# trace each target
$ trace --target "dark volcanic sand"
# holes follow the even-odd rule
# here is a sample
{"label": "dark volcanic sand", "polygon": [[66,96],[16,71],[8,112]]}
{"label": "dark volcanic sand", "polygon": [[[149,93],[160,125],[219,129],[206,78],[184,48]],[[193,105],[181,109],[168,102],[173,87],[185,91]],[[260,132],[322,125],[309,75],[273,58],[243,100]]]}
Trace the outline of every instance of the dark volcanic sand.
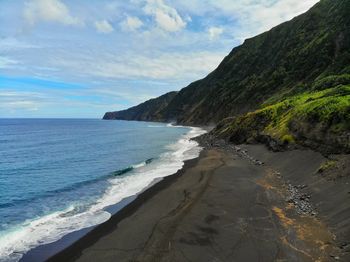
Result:
{"label": "dark volcanic sand", "polygon": [[[349,179],[345,178],[338,184],[320,178],[315,175],[316,170],[325,159],[316,152],[296,150],[282,153],[268,152],[263,146],[244,146],[251,156],[266,163],[259,166],[246,158],[234,153],[216,149],[204,150],[198,159],[187,162],[184,168],[175,175],[165,179],[140,195],[134,202],[66,250],[53,257],[50,261],[214,261],[350,261],[347,251],[349,236],[350,208]],[[298,214],[294,204],[285,200],[289,198],[288,184],[299,185],[307,185],[301,189],[311,196],[310,203],[316,207],[317,215],[306,215]]]}

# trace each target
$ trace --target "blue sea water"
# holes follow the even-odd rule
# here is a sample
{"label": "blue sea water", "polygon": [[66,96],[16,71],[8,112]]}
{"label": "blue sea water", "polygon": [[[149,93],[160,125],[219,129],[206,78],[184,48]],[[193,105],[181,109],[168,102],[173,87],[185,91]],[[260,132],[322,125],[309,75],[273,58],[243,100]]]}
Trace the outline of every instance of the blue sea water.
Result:
{"label": "blue sea water", "polygon": [[204,132],[200,128],[179,127],[158,123],[119,121],[106,121],[94,119],[0,119],[0,261],[17,261],[29,250],[39,245],[56,241],[68,233],[104,222],[111,216],[105,209],[109,205],[116,204],[126,197],[137,194],[157,179],[173,174],[182,167],[184,161],[198,156],[200,149],[196,143],[188,139]]}

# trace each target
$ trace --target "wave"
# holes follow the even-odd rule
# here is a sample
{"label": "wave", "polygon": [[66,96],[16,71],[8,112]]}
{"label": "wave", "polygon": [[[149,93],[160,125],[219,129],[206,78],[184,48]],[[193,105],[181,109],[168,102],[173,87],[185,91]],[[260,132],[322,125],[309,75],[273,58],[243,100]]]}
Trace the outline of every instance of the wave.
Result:
{"label": "wave", "polygon": [[145,161],[138,164],[131,166],[134,168],[139,168],[151,163],[154,159],[155,158],[150,158],[146,160]]}
{"label": "wave", "polygon": [[21,203],[28,203],[45,198],[54,196],[60,193],[72,191],[76,190],[76,189],[102,181],[118,176],[121,176],[129,172],[130,172],[136,168],[138,168],[150,163],[152,161],[152,157],[151,159],[144,160],[146,161],[140,163],[123,169],[117,170],[111,173],[104,176],[101,176],[94,179],[90,179],[85,181],[78,182],[62,188],[57,189],[44,192],[43,193],[30,198],[13,200],[13,201],[1,204],[0,203],[0,208],[11,207],[9,206],[14,206]]}
{"label": "wave", "polygon": [[[125,169],[115,171],[102,179],[107,179],[110,185],[102,196],[90,206],[86,208],[82,208],[77,205],[71,206],[64,210],[49,214],[23,223],[15,228],[9,230],[0,236],[0,262],[18,261],[26,252],[35,247],[41,245],[51,243],[60,239],[65,235],[74,231],[97,225],[106,221],[112,216],[106,211],[106,207],[113,205],[130,196],[138,194],[154,183],[154,181],[173,174],[183,167],[184,161],[198,157],[202,148],[194,141],[189,139],[202,134],[206,132],[202,129],[193,127],[175,143],[168,146],[168,151],[157,158],[150,158],[143,162]],[[168,126],[173,128],[173,125]]]}

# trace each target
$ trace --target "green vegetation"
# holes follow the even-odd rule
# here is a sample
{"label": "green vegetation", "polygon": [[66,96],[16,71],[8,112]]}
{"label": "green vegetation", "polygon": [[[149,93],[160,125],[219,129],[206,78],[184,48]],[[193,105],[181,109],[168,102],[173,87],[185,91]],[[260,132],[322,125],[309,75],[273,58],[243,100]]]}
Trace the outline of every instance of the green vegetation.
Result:
{"label": "green vegetation", "polygon": [[313,90],[322,90],[336,86],[341,85],[350,85],[350,74],[343,74],[341,75],[333,75],[323,78],[319,79],[321,80],[316,80],[312,87]]}
{"label": "green vegetation", "polygon": [[320,173],[322,173],[326,171],[335,167],[337,163],[337,162],[333,160],[329,160],[327,161],[321,165],[317,172]]}
{"label": "green vegetation", "polygon": [[105,114],[105,119],[116,119],[156,121],[176,121],[181,124],[196,125],[210,125],[219,123],[214,133],[237,142],[273,139],[285,145],[292,145],[302,144],[321,151],[332,152],[349,152],[350,146],[349,124],[350,48],[350,0],[321,0],[307,12],[262,34],[246,40],[241,46],[235,47],[212,73],[202,79],[192,83],[178,92],[165,97],[159,97],[127,110]]}
{"label": "green vegetation", "polygon": [[319,91],[312,91],[303,93],[289,98],[277,103],[236,118],[228,123],[215,130],[216,134],[222,137],[227,138],[235,142],[242,143],[252,138],[258,140],[260,135],[266,135],[284,144],[298,143],[302,144],[312,142],[319,146],[322,142],[325,146],[332,147],[336,147],[341,151],[349,152],[350,148],[350,143],[348,133],[350,129],[350,85],[346,86],[338,85],[338,86]]}
{"label": "green vegetation", "polygon": [[284,144],[288,144],[295,143],[295,140],[293,136],[291,135],[284,135],[281,139]]}

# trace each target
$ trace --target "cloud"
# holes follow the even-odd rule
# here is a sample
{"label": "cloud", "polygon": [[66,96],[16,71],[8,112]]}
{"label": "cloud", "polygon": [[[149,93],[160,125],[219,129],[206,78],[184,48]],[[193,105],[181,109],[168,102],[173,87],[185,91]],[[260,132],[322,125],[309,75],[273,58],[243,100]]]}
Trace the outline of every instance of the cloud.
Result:
{"label": "cloud", "polygon": [[32,0],[25,3],[24,12],[23,10],[23,15],[26,21],[30,26],[34,26],[37,23],[42,21],[47,22],[54,22],[66,25],[81,25],[84,23],[76,17],[74,17],[70,14],[69,10],[65,4],[59,0]]}
{"label": "cloud", "polygon": [[185,27],[186,23],[181,17],[178,13],[176,9],[167,5],[162,1],[164,0],[148,0],[146,5],[144,8],[145,13],[154,17],[155,21],[160,28],[166,31],[170,32],[174,32],[179,31]]}
{"label": "cloud", "polygon": [[102,21],[97,21],[94,23],[95,27],[96,28],[98,32],[103,33],[110,33],[114,31],[114,29],[112,25],[106,20],[100,20]]}
{"label": "cloud", "polygon": [[143,24],[143,22],[137,17],[131,16],[127,16],[127,18],[123,21],[121,23],[121,28],[125,31],[134,31],[141,27]]}
{"label": "cloud", "polygon": [[[220,22],[220,25],[225,29],[225,35],[231,35],[237,39],[250,37],[263,32],[302,13],[306,12],[310,7],[320,1],[318,0],[305,0],[301,1],[291,0],[241,0],[237,1],[227,0],[208,0],[204,1],[200,0],[176,0],[176,6],[177,10],[187,13],[193,17],[199,18],[204,18],[208,21]],[[225,23],[221,23],[224,19]]]}
{"label": "cloud", "polygon": [[[90,90],[90,92],[96,95],[97,94],[101,96],[118,98],[127,101],[131,102],[133,104],[137,104],[155,97],[156,95],[151,95],[146,91],[136,92],[130,88],[123,88],[107,87],[101,86],[103,87],[99,87],[92,90]],[[125,89],[127,90],[122,90]]]}
{"label": "cloud", "polygon": [[[102,54],[98,57],[92,57],[88,54],[76,58],[66,59],[56,59],[52,62],[57,66],[69,71],[78,72],[82,77],[91,76],[102,78],[119,79],[140,79],[173,80],[192,80],[204,76],[218,65],[224,56],[224,53],[200,52],[192,52],[190,53],[174,53],[160,54],[151,56],[132,54],[117,55],[109,54]],[[83,63],[84,67],[81,66]]]}
{"label": "cloud", "polygon": [[14,51],[18,51],[26,49],[29,49],[40,48],[40,46],[21,41],[13,37],[3,37],[5,38],[0,38],[0,52],[4,53]]}
{"label": "cloud", "polygon": [[209,35],[209,39],[212,40],[213,40],[220,36],[224,31],[224,29],[220,27],[210,27],[208,30]]}
{"label": "cloud", "polygon": [[9,110],[20,110],[37,111],[39,108],[39,104],[45,101],[45,97],[41,94],[33,92],[18,91],[4,90],[5,91],[0,91],[0,108],[6,109]]}
{"label": "cloud", "polygon": [[307,11],[310,7],[320,0],[305,0],[301,1],[289,0],[266,0],[264,1],[248,0],[233,1],[229,0],[211,0],[209,5],[214,9],[207,12],[213,13],[216,12],[223,16],[230,16],[237,20],[239,26],[235,31],[245,31],[242,33],[250,37],[268,30],[277,25]]}
{"label": "cloud", "polygon": [[[306,11],[312,5],[319,1],[317,0],[307,0],[303,1],[287,0],[281,0],[277,1],[269,1],[265,2],[257,3],[250,1],[248,6],[240,6],[237,11],[241,11],[241,20],[261,32],[269,29],[285,21],[289,20],[298,15]],[[248,9],[247,7],[251,7]]]}
{"label": "cloud", "polygon": [[15,65],[19,63],[18,61],[11,59],[6,57],[0,56],[0,69],[11,68]]}
{"label": "cloud", "polygon": [[[42,88],[41,84],[32,85],[17,83],[11,86],[5,86],[0,78],[0,93],[5,88],[18,89],[18,95],[10,98],[0,97],[0,114],[5,115],[6,108],[15,108],[19,117],[26,107],[29,116],[98,116],[114,107],[123,108],[169,91],[178,89],[190,82],[203,77],[213,70],[230,50],[247,38],[262,32],[305,11],[319,0],[241,0],[237,1],[227,0],[132,0],[128,1],[106,0],[95,1],[75,0],[30,0],[0,1],[1,34],[0,39],[0,70],[2,75],[18,77],[28,76],[55,81],[79,83],[83,85],[74,89],[58,86],[54,88]],[[24,21],[28,27],[37,25],[35,33],[28,33],[23,26]],[[106,42],[104,37],[95,33],[96,29],[102,33],[110,33]],[[41,94],[23,94],[23,90],[36,91]],[[40,110],[33,113],[36,107]],[[78,25],[80,32],[76,31]]]}

